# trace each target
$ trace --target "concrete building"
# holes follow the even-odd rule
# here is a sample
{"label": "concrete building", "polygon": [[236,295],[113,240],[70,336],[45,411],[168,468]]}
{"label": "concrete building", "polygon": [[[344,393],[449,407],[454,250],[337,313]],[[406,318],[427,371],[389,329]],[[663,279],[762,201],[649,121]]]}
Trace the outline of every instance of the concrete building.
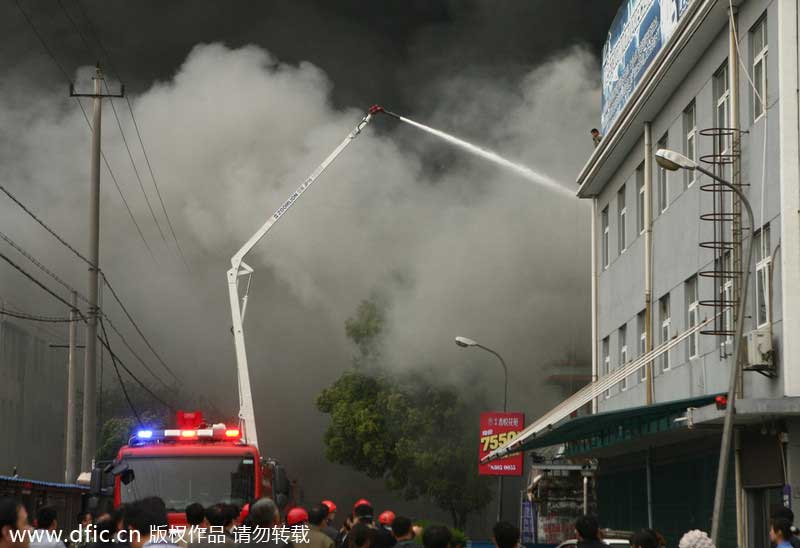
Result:
{"label": "concrete building", "polygon": [[[49,343],[64,343],[67,334],[60,334],[57,327],[45,327],[0,316],[0,440],[0,475],[11,476],[15,470],[22,477],[38,480],[62,482],[64,478],[65,446],[66,349],[49,348]],[[8,304],[0,301],[0,309]]]}
{"label": "concrete building", "polygon": [[[593,383],[529,426],[497,454],[564,443],[567,457],[598,459],[597,506],[603,526],[628,530],[651,526],[664,532],[672,546],[688,529],[710,529],[724,403],[714,398],[727,392],[734,351],[732,339],[739,301],[748,292],[744,318],[745,348],[735,416],[735,448],[719,545],[768,547],[767,524],[770,513],[782,504],[800,509],[800,156],[798,0],[629,0],[624,2],[604,50],[602,139],[578,177],[579,197],[593,202]],[[660,148],[678,151],[742,188],[756,216],[752,227],[738,200],[707,177],[692,171],[666,171],[657,165],[653,154]],[[591,401],[594,414],[574,418],[569,415]],[[743,255],[752,239],[754,260],[745,267]],[[750,283],[743,287],[744,270],[750,270]]]}

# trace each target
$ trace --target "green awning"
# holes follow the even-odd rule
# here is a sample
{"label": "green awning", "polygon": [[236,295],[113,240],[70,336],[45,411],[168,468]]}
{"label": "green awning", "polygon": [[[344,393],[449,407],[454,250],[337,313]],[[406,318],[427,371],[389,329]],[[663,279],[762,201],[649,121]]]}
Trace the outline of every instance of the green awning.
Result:
{"label": "green awning", "polygon": [[715,402],[716,395],[698,397],[659,403],[648,406],[641,406],[582,416],[563,422],[555,427],[525,441],[517,450],[528,450],[563,444],[566,444],[566,455],[575,455],[652,434],[660,433],[687,427],[683,422],[675,423],[675,419],[682,417],[690,407],[699,407]]}

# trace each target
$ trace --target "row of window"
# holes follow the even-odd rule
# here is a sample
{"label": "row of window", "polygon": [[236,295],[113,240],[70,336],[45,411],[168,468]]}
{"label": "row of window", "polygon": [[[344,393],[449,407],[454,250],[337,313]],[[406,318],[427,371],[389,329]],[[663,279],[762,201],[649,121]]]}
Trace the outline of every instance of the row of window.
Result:
{"label": "row of window", "polygon": [[[755,234],[753,242],[756,263],[755,298],[755,317],[758,327],[766,326],[771,320],[770,304],[771,256],[769,224]],[[701,324],[698,276],[694,275],[684,282],[685,320],[687,331]],[[664,344],[677,335],[672,327],[671,293],[667,293],[658,300],[658,344]],[[628,331],[628,323],[619,327],[617,331],[619,353],[617,366],[622,367],[630,361]],[[645,310],[637,314],[638,344],[638,357],[646,353],[646,328]],[[686,361],[700,356],[700,331],[695,331],[686,340]],[[610,335],[601,340],[602,366],[601,375],[608,375],[611,371]],[[620,383],[621,391],[627,390],[632,382],[636,383],[644,381],[646,377],[646,368],[640,367],[635,375],[624,378]],[[720,289],[720,299],[731,304],[733,300],[733,283],[731,279],[722,281]],[[721,319],[723,331],[733,332],[733,310],[730,306],[725,308]],[[664,352],[659,358],[656,367],[657,372],[664,373],[671,368],[671,352]],[[730,253],[723,257],[722,269],[729,269]],[[720,341],[725,351],[731,343],[731,337],[725,337]],[[606,390],[605,397],[609,396],[610,392]]]}
{"label": "row of window", "polygon": [[[764,15],[750,32],[752,75],[753,85],[752,106],[755,121],[765,114],[767,90],[767,21]],[[729,104],[730,94],[727,62],[714,75],[713,86],[715,114],[714,121],[717,128],[729,128]],[[689,159],[697,160],[697,126],[696,103],[693,99],[682,113],[683,126],[682,151]],[[617,247],[618,255],[624,253],[628,246],[626,186],[624,183],[617,193]],[[637,234],[643,233],[645,228],[644,162],[636,168],[637,206],[636,212]],[[670,200],[667,170],[657,167],[656,187],[657,211],[663,213],[668,209]],[[609,207],[607,204],[601,215],[601,264],[604,269],[610,265],[610,226]],[[714,138],[714,154],[723,159],[730,154],[732,146],[732,135],[721,130]],[[684,190],[690,187],[695,181],[695,171],[684,171]],[[669,134],[665,133],[657,143],[657,148],[669,149]],[[724,178],[729,179],[728,166],[722,166],[720,175]]]}

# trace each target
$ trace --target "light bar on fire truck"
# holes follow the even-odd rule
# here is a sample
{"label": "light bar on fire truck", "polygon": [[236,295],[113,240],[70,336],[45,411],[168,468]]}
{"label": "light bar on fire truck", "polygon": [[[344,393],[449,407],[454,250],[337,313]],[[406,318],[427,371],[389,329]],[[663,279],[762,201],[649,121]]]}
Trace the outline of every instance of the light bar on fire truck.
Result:
{"label": "light bar on fire truck", "polygon": [[134,437],[135,441],[141,443],[159,441],[202,440],[217,441],[215,440],[238,441],[241,439],[241,431],[237,428],[229,428],[219,423],[211,428],[183,429],[143,429],[138,431]]}

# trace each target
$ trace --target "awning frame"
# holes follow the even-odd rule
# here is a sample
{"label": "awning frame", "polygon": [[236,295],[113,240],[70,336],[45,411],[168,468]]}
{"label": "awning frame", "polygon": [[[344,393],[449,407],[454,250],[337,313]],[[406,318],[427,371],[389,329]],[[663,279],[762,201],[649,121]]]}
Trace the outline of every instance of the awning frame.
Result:
{"label": "awning frame", "polygon": [[642,368],[673,348],[715,320],[717,315],[703,321],[622,367],[599,378],[595,381],[585,386],[524,429],[517,437],[494,450],[481,459],[481,463],[486,463],[520,451],[526,441],[544,431],[552,428],[591,401],[626,378],[636,373]]}

